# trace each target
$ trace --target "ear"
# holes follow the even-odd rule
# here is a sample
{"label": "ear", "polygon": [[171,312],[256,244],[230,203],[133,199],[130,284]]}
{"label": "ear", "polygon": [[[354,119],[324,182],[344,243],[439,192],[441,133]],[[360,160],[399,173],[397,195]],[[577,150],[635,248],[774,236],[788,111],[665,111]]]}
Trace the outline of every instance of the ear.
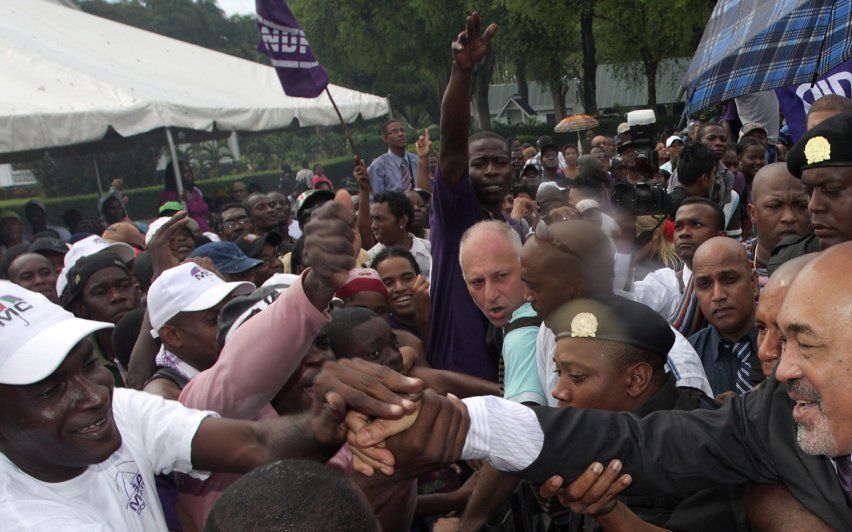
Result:
{"label": "ear", "polygon": [[747,211],[749,218],[750,221],[752,225],[756,225],[755,216],[755,214],[756,210],[754,205],[752,204],[748,204],[747,207]]}
{"label": "ear", "polygon": [[650,384],[653,377],[653,369],[647,362],[641,362],[628,369],[628,374],[630,379],[627,391],[628,395],[633,398],[641,396],[647,389]]}
{"label": "ear", "polygon": [[752,269],[752,274],[750,280],[752,287],[752,292],[756,300],[757,296],[758,298],[760,288],[759,281],[759,277],[757,271]]}
{"label": "ear", "polygon": [[181,333],[178,329],[171,325],[165,325],[160,328],[158,332],[160,337],[164,344],[175,347],[182,347],[183,343]]}
{"label": "ear", "polygon": [[409,223],[408,215],[404,213],[399,219],[400,224],[403,230],[407,231],[407,230]]}

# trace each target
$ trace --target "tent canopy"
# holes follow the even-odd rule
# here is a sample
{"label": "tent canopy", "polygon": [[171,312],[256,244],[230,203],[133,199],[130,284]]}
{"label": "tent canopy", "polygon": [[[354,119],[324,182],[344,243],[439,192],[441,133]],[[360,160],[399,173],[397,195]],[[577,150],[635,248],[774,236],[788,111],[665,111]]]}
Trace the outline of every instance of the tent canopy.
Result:
{"label": "tent canopy", "polygon": [[[333,125],[340,122],[326,94],[312,100],[285,96],[273,68],[196,46],[41,0],[0,0],[0,124],[0,163],[37,157],[49,150],[57,154],[118,149],[154,139],[160,144],[164,143],[163,128],[173,128],[191,139],[221,138],[231,131],[258,132],[284,128],[297,121],[300,126]],[[346,122],[359,118],[370,119],[389,113],[387,99],[332,85],[328,86]]]}

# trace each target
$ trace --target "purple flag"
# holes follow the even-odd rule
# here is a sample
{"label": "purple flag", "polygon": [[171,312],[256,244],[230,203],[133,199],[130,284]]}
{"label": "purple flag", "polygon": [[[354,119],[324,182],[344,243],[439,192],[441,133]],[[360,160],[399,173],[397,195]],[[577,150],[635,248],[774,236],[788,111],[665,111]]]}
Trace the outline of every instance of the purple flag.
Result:
{"label": "purple flag", "polygon": [[328,73],[318,62],[312,52],[304,33],[300,28],[298,22],[284,0],[256,0],[256,19],[260,32],[260,39],[257,50],[267,55],[276,71],[285,93],[289,96],[312,98],[319,96],[325,89],[329,81]]}
{"label": "purple flag", "polygon": [[835,94],[852,99],[852,59],[849,59],[819,77],[813,87],[810,82],[776,89],[776,93],[780,106],[788,125],[789,132],[793,142],[797,142],[806,132],[806,115],[811,105],[822,96],[829,94]]}

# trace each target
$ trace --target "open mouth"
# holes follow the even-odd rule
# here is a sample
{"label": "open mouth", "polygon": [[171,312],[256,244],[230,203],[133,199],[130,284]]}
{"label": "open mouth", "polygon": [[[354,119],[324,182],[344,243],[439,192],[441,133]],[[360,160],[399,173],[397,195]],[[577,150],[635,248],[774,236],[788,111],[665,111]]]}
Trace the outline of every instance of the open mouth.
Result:
{"label": "open mouth", "polygon": [[409,294],[410,295],[404,295],[398,296],[394,298],[394,302],[398,305],[405,305],[409,303],[410,303],[413,298],[413,296]]}
{"label": "open mouth", "polygon": [[732,313],[735,309],[732,307],[724,307],[722,308],[714,309],[711,313],[715,316],[721,316],[726,315]]}
{"label": "open mouth", "polygon": [[100,439],[110,431],[112,425],[108,414],[102,417],[91,424],[72,432],[76,435],[88,439]]}

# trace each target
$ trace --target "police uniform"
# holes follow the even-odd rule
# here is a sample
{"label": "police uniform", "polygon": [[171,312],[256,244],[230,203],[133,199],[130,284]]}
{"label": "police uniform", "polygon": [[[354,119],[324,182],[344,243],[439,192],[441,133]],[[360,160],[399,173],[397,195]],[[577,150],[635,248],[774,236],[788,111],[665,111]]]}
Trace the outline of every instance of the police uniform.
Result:
{"label": "police uniform", "polygon": [[[662,366],[674,342],[674,334],[666,321],[649,307],[625,298],[605,296],[601,298],[573,300],[553,313],[547,324],[557,337],[586,337],[631,345],[640,348],[651,359],[656,359],[656,365]],[[733,530],[745,523],[741,502],[744,486],[733,488],[724,487],[670,494],[654,492],[621,496],[621,501],[640,518],[647,522],[673,530]],[[667,373],[664,381],[649,399],[630,413],[642,417],[658,411],[675,410],[715,409],[719,406],[699,390],[675,387],[675,377]],[[591,516],[573,514],[560,506],[555,498],[543,504],[550,514],[556,531],[588,531],[601,529]]]}
{"label": "police uniform", "polygon": [[[806,133],[787,155],[787,168],[793,176],[800,179],[803,171],[810,168],[829,167],[852,167],[852,112],[846,112],[828,118]],[[813,232],[803,236],[790,236],[785,238],[774,248],[768,266],[770,276],[784,262],[809,253],[821,251],[819,241]]]}
{"label": "police uniform", "polygon": [[[623,472],[631,474],[634,482],[625,493],[629,495],[675,495],[721,485],[736,485],[746,482],[762,484],[783,484],[802,505],[837,530],[852,530],[852,512],[835,465],[827,456],[807,455],[796,444],[797,429],[792,417],[793,401],[788,397],[786,387],[773,376],[752,392],[731,398],[718,410],[694,410],[690,412],[658,412],[641,418],[630,414],[590,410],[533,408],[544,437],[541,450],[533,462],[517,475],[540,483],[556,473],[568,479],[578,477],[593,461],[606,461],[617,458],[623,461]],[[806,134],[789,153],[787,164],[791,173],[798,177],[808,168],[832,166],[852,166],[852,111],[827,119]],[[572,332],[590,331],[594,327],[584,326]]]}

